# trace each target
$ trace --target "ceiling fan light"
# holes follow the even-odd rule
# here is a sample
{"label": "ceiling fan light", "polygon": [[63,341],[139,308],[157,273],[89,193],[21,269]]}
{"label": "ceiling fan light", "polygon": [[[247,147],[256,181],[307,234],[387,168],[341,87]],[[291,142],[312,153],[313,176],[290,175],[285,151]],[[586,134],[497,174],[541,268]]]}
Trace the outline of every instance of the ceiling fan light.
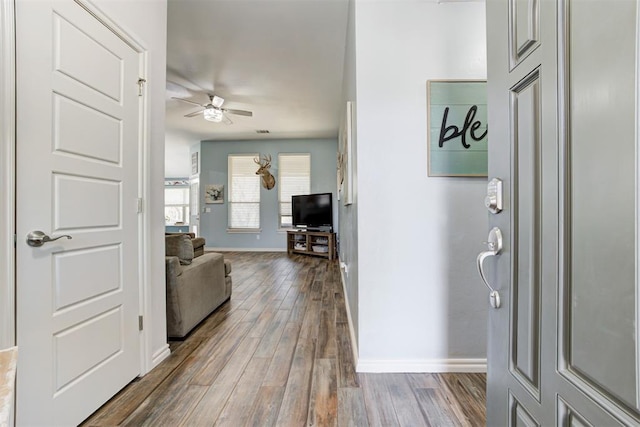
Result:
{"label": "ceiling fan light", "polygon": [[218,96],[212,96],[214,97],[210,98],[211,102],[212,105],[217,108],[220,108],[224,102],[224,99]]}
{"label": "ceiling fan light", "polygon": [[208,108],[204,110],[204,116],[205,120],[211,121],[216,123],[221,122],[223,118],[223,114],[222,111],[214,108]]}

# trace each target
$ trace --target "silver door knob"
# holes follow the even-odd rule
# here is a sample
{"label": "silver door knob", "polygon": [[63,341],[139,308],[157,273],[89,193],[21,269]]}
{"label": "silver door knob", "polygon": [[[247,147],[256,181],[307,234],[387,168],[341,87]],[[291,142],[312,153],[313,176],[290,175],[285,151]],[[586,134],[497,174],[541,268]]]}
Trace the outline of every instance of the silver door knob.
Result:
{"label": "silver door knob", "polygon": [[39,247],[45,244],[45,243],[55,241],[64,237],[68,239],[72,239],[72,237],[68,235],[64,235],[52,238],[41,231],[37,230],[29,233],[26,240],[27,244],[32,247]]}
{"label": "silver door knob", "polygon": [[503,246],[503,242],[501,230],[495,226],[489,234],[487,245],[489,250],[480,253],[477,258],[477,268],[481,278],[489,290],[490,292],[490,303],[493,308],[499,308],[501,305],[500,295],[489,283],[484,272],[483,265],[485,259],[489,257],[498,255],[501,251]]}

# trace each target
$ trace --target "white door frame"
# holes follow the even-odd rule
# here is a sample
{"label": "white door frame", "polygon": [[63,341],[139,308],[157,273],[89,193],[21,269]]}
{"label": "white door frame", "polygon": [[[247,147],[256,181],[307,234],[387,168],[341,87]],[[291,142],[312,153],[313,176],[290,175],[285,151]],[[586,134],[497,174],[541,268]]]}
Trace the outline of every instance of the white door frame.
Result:
{"label": "white door frame", "polygon": [[0,6],[0,83],[0,91],[3,95],[0,99],[0,270],[0,349],[15,345],[15,249],[14,243],[15,225],[15,87],[15,29],[14,24],[15,10],[13,1],[1,1]]}
{"label": "white door frame", "polygon": [[[16,330],[15,293],[15,179],[16,175],[15,156],[16,149],[15,128],[16,122],[15,99],[16,94],[15,57],[15,13],[14,0],[0,2],[0,87],[0,93],[5,94],[0,100],[0,187],[0,348],[15,345]],[[153,322],[150,301],[151,290],[149,278],[150,254],[150,209],[144,209],[139,218],[139,283],[140,303],[139,312],[146,320],[147,326]],[[142,101],[140,106],[139,161],[138,169],[139,177],[138,197],[142,199],[143,206],[147,206],[150,199],[150,155],[148,94],[146,88],[142,92]],[[146,78],[147,68],[147,49],[130,35],[125,32],[88,0],[76,0],[76,2],[109,28],[136,51],[140,54],[141,78]],[[147,327],[140,332],[140,374],[144,375],[155,366],[151,338]]]}

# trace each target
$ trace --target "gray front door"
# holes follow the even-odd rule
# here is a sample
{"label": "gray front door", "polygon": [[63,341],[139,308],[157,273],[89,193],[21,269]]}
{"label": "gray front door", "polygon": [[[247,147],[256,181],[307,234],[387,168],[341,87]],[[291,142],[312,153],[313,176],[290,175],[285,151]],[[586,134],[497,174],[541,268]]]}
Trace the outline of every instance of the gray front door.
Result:
{"label": "gray front door", "polygon": [[590,426],[637,425],[640,421],[638,314],[638,182],[638,1],[630,0],[487,0],[489,139],[489,178],[499,177],[504,183],[504,211],[490,215],[490,227],[501,228],[505,245],[499,255],[483,260],[489,282],[500,294],[502,306],[490,309],[487,420],[488,426]]}

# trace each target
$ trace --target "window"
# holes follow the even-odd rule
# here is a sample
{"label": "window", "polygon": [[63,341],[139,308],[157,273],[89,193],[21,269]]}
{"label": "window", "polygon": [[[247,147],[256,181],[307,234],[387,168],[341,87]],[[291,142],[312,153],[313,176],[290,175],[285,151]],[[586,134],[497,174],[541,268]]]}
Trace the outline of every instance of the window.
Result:
{"label": "window", "polygon": [[255,154],[250,154],[246,155],[229,155],[228,160],[229,216],[228,225],[229,229],[241,229],[252,230],[259,229],[260,225],[260,177],[255,173],[259,166],[253,160],[259,155]]}
{"label": "window", "polygon": [[287,228],[292,226],[292,209],[291,198],[293,195],[310,194],[310,154],[279,154],[278,160],[279,172],[279,226],[282,228]]}
{"label": "window", "polygon": [[165,187],[165,222],[167,225],[182,224],[189,224],[189,186],[184,186],[175,187]]}

